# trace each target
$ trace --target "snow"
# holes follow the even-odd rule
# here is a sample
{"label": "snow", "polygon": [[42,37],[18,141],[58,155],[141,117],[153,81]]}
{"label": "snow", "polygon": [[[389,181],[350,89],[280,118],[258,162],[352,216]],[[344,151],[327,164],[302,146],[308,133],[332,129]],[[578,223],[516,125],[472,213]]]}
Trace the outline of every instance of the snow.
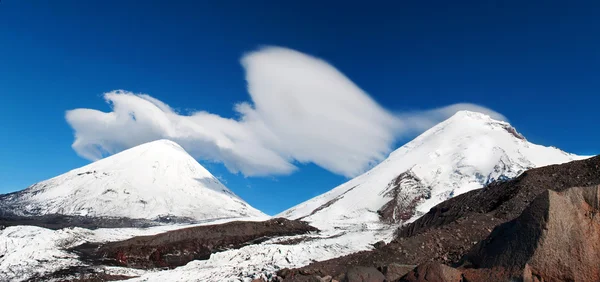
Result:
{"label": "snow", "polygon": [[[169,281],[249,281],[253,278],[257,278],[261,275],[268,276],[283,268],[293,268],[307,265],[312,262],[330,259],[364,250],[372,249],[371,244],[381,240],[388,242],[392,239],[393,229],[383,224],[375,224],[373,225],[356,225],[346,230],[325,230],[319,234],[294,236],[278,238],[259,244],[213,254],[209,260],[199,261],[193,261],[184,266],[172,270],[153,272],[149,272],[138,278],[131,279],[130,281],[160,282]],[[293,245],[276,244],[278,242],[300,237],[310,238],[312,240]]]}
{"label": "snow", "polygon": [[[63,247],[69,247],[71,241],[69,239],[77,240],[76,237],[71,237],[66,231],[54,231],[42,228],[30,226],[18,226],[4,229],[0,235],[0,276],[0,280],[5,281],[10,281],[25,280],[30,277],[46,274],[50,271],[57,270],[71,266],[81,264],[76,260],[76,256],[63,250]],[[48,267],[39,267],[44,265]]]}
{"label": "snow", "polygon": [[[167,225],[144,228],[105,228],[93,230],[81,228],[66,228],[58,230],[54,230],[33,226],[13,226],[0,230],[0,281],[25,281],[31,278],[46,275],[56,271],[74,266],[86,265],[79,260],[78,256],[65,250],[87,242],[104,242],[125,240],[137,236],[153,235],[181,228],[210,224],[220,224],[235,220],[265,220],[265,218],[250,218],[221,219],[190,225]],[[135,276],[142,274],[146,271],[125,268],[111,267],[106,267],[106,272]]]}
{"label": "snow", "polygon": [[30,214],[39,215],[56,213],[69,215],[122,217],[152,219],[162,216],[170,216],[185,217],[198,220],[221,218],[256,216],[261,217],[265,215],[245,202],[227,188],[177,144],[167,140],[158,140],[135,147],[48,180],[35,184],[19,193],[7,195],[2,204],[12,211],[21,214]]}
{"label": "snow", "polygon": [[[392,181],[402,173],[409,172],[417,178],[422,186],[428,187],[430,195],[425,199],[420,200],[413,217],[406,222],[415,220],[434,206],[449,198],[481,187],[495,179],[516,177],[525,170],[536,167],[567,162],[587,157],[566,153],[556,148],[537,145],[529,142],[519,134],[506,122],[495,120],[484,114],[467,111],[461,111],[445,121],[433,127],[402,147],[391,153],[387,159],[369,171],[343,184],[324,194],[308,200],[277,215],[292,219],[302,218],[317,227],[333,224],[344,224],[374,222],[379,221],[378,209],[392,199],[385,193]],[[418,198],[413,187],[403,187],[402,192],[406,194],[415,193],[414,197],[408,197],[409,200]],[[328,206],[324,204],[336,201]]]}
{"label": "snow", "polygon": [[[346,230],[325,230],[317,234],[300,235],[275,238],[259,244],[213,254],[208,260],[191,262],[184,266],[170,270],[156,271],[149,271],[119,267],[103,267],[105,272],[130,276],[141,276],[132,280],[135,281],[244,281],[244,278],[254,277],[262,273],[271,274],[282,268],[304,266],[314,261],[333,258],[372,248],[371,244],[381,240],[391,241],[393,228],[385,224],[353,225]],[[65,250],[86,242],[103,242],[124,240],[136,236],[152,235],[180,228],[187,228],[191,225],[168,225],[146,228],[120,228],[91,230],[80,228],[67,228],[56,231],[34,226],[13,226],[0,231],[0,281],[25,281],[34,277],[40,277],[68,267],[86,265],[77,256]],[[308,241],[295,245],[284,245],[277,242],[304,237]],[[209,221],[192,226],[224,223],[232,220]],[[249,218],[243,220],[256,220],[256,218]]]}

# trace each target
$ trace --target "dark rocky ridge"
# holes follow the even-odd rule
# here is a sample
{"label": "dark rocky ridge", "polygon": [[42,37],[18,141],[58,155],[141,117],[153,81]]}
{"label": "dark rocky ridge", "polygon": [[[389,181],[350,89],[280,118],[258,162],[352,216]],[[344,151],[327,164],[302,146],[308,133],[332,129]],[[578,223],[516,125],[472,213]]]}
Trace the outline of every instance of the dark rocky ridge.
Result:
{"label": "dark rocky ridge", "polygon": [[134,276],[116,275],[108,274],[100,270],[93,267],[81,266],[76,266],[63,269],[47,275],[30,277],[32,278],[26,280],[26,282],[43,282],[50,281],[73,282],[94,282],[115,281],[119,281],[134,278]]}
{"label": "dark rocky ridge", "polygon": [[589,159],[558,165],[554,165],[528,170],[514,180],[502,182],[494,182],[484,188],[476,190],[457,196],[439,204],[413,223],[400,228],[397,234],[398,237],[409,237],[429,229],[439,227],[474,214],[489,214],[498,220],[507,221],[516,218],[529,204],[536,196],[548,189],[555,191],[562,191],[568,188],[579,186],[592,186],[600,183],[600,155]]}
{"label": "dark rocky ridge", "polygon": [[122,228],[133,227],[142,228],[154,226],[162,224],[159,222],[148,220],[123,218],[101,217],[94,217],[74,216],[55,214],[39,216],[21,216],[8,213],[0,214],[0,229],[11,226],[24,225],[36,226],[55,230],[72,227],[78,227],[90,229],[105,228]]}
{"label": "dark rocky ridge", "polygon": [[239,248],[246,245],[259,243],[273,237],[303,234],[319,230],[301,221],[294,221],[281,218],[277,218],[266,221],[258,222],[236,221],[222,224],[198,226],[175,230],[155,235],[135,237],[127,240],[102,244],[88,243],[74,248],[73,251],[79,254],[81,258],[94,264],[113,265],[147,269],[152,268],[171,268],[183,265],[193,260],[208,259],[212,253],[230,249]]}
{"label": "dark rocky ridge", "polygon": [[117,217],[104,217],[76,216],[59,214],[37,215],[18,215],[6,210],[0,210],[0,229],[12,226],[23,225],[36,226],[55,230],[72,227],[79,227],[88,229],[109,228],[144,228],[167,224],[190,224],[203,222],[187,218],[168,216],[160,217],[154,220]]}
{"label": "dark rocky ridge", "polygon": [[497,281],[600,281],[600,240],[600,217],[597,216],[600,211],[599,185],[582,188],[577,187],[558,192],[547,190],[540,195],[515,219],[500,225],[485,239],[472,248],[462,259],[460,267],[455,268],[431,263],[418,266],[399,281],[432,281],[423,277],[445,276],[442,272],[453,273],[454,281],[461,281],[456,278],[472,282]]}
{"label": "dark rocky ridge", "polygon": [[600,281],[600,231],[600,200],[599,196],[600,186],[581,188],[577,187],[558,192],[548,190],[538,196],[518,218],[497,227],[490,235],[471,250],[462,260],[463,275],[471,281],[489,281],[489,279],[514,279],[548,281]]}
{"label": "dark rocky ridge", "polygon": [[411,265],[434,262],[458,266],[463,256],[475,245],[486,238],[496,226],[517,218],[534,199],[548,189],[559,192],[571,187],[591,186],[600,184],[600,155],[589,159],[528,170],[516,179],[503,182],[495,182],[483,188],[460,195],[439,204],[418,220],[399,229],[394,240],[389,244],[372,251],[365,251],[334,259],[315,263],[299,269],[281,271],[280,275],[287,281],[299,281],[305,276],[323,276],[330,275],[341,282],[349,268],[358,266],[375,267],[383,271],[385,267],[392,264]]}

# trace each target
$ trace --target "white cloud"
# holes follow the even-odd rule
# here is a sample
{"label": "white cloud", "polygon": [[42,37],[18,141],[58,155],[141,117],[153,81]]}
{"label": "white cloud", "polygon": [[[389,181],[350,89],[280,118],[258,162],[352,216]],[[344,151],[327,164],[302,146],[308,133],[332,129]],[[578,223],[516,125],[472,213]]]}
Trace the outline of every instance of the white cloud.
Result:
{"label": "white cloud", "polygon": [[486,113],[500,119],[504,117],[488,109],[473,104],[457,104],[434,110],[405,113],[391,113],[379,105],[367,94],[336,69],[322,60],[286,48],[268,47],[245,55],[242,59],[242,64],[245,68],[251,102],[236,104],[235,109],[241,116],[237,119],[225,118],[203,111],[186,114],[179,113],[164,103],[148,95],[119,90],[104,94],[106,101],[112,105],[113,110],[107,113],[91,109],[77,109],[66,112],[66,119],[75,131],[75,140],[72,146],[80,156],[92,160],[156,139],[166,138],[177,142],[196,158],[223,163],[231,172],[240,172],[247,176],[257,176],[289,174],[296,169],[295,162],[305,163],[312,162],[334,173],[346,176],[356,176],[387,156],[398,136],[409,131],[424,130],[460,110],[474,110]]}

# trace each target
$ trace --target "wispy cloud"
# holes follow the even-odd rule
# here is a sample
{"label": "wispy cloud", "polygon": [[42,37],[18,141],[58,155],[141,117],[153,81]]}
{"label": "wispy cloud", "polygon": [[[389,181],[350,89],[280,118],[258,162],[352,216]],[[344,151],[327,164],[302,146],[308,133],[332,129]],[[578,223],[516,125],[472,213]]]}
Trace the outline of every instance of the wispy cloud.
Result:
{"label": "wispy cloud", "polygon": [[112,107],[112,111],[107,113],[91,109],[78,109],[67,111],[66,119],[75,131],[75,140],[72,147],[80,156],[92,160],[156,139],[166,138],[177,142],[196,158],[223,163],[232,173],[240,172],[247,176],[282,175],[292,173],[296,168],[295,163],[314,163],[334,173],[350,177],[361,173],[377,162],[386,157],[397,138],[407,132],[424,130],[460,110],[474,110],[487,113],[499,119],[505,119],[502,115],[474,104],[456,104],[434,110],[399,113],[392,113],[376,103],[373,99],[334,67],[322,60],[290,49],[275,47],[268,47],[244,55],[241,62],[246,71],[246,78],[251,101],[234,105],[240,116],[236,119],[226,118],[203,111],[197,111],[190,114],[179,113],[166,104],[148,95],[119,90],[105,93],[104,98]]}

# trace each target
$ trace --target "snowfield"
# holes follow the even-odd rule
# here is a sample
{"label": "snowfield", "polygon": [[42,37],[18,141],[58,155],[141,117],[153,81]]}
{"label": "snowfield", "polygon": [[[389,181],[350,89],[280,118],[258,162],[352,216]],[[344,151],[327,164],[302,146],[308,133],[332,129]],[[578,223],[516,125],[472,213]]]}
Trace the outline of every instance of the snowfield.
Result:
{"label": "snowfield", "polygon": [[[184,266],[171,270],[147,273],[138,278],[134,278],[130,281],[246,281],[250,281],[254,278],[264,277],[266,278],[283,268],[293,268],[307,265],[315,261],[320,261],[346,255],[360,251],[372,249],[372,243],[383,240],[388,242],[392,239],[393,229],[386,225],[365,226],[359,225],[353,230],[327,230],[318,234],[293,236],[278,238],[256,245],[247,246],[240,249],[227,251],[213,254],[208,261],[193,261]],[[295,238],[309,238],[309,240],[293,245],[282,245],[276,243]]]}
{"label": "snowfield", "polygon": [[[363,225],[358,224],[353,229],[341,230],[324,230],[318,234],[301,235],[275,238],[259,244],[213,254],[207,261],[193,261],[184,266],[172,270],[150,271],[117,267],[101,267],[105,273],[139,276],[131,281],[246,281],[261,275],[271,275],[281,268],[304,266],[316,260],[324,260],[372,248],[371,244],[381,240],[391,241],[393,228],[386,224]],[[65,250],[86,242],[102,242],[124,240],[135,236],[150,235],[191,226],[163,226],[147,228],[123,228],[90,230],[81,228],[67,228],[56,231],[32,226],[20,226],[8,227],[0,232],[0,281],[25,281],[31,278],[38,277],[71,267],[85,265],[78,257]],[[307,240],[292,246],[278,243],[299,238]],[[207,222],[202,224],[226,223],[227,219],[214,222]]]}

